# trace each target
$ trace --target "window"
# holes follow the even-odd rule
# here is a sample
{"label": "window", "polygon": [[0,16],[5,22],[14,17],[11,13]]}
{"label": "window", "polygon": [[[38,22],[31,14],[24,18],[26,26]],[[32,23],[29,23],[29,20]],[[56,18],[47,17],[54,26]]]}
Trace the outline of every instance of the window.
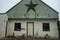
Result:
{"label": "window", "polygon": [[21,31],[21,23],[15,23],[15,27],[14,30],[17,31]]}
{"label": "window", "polygon": [[49,23],[43,23],[43,31],[50,31]]}

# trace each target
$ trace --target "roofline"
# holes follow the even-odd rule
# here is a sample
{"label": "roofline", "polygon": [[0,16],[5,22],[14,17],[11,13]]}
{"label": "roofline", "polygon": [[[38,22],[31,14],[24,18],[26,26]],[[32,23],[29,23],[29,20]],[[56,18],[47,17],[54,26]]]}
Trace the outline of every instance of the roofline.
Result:
{"label": "roofline", "polygon": [[3,15],[7,13],[5,13],[0,13],[0,15]]}
{"label": "roofline", "polygon": [[40,0],[38,1],[40,1],[45,5],[58,14],[60,13],[58,12],[51,7],[47,4],[44,2]]}
{"label": "roofline", "polygon": [[23,0],[22,0],[16,4],[5,13],[7,13],[15,7],[20,4]]}
{"label": "roofline", "polygon": [[15,20],[21,19],[19,20],[24,19],[22,20],[29,19],[27,20],[33,19],[44,20],[42,19],[47,20],[47,19],[50,20],[56,20],[54,19],[58,20],[58,18],[9,18],[7,19],[12,20],[17,19]]}
{"label": "roofline", "polygon": [[[45,5],[54,11],[58,14],[60,13],[58,12],[51,7],[49,6],[44,2],[40,0],[38,1],[40,1]],[[16,4],[16,5],[9,9],[6,13],[7,13],[15,7],[20,4],[23,0],[21,0],[21,1]]]}
{"label": "roofline", "polygon": [[47,19],[43,19],[31,18],[27,19],[29,18],[23,18],[17,19],[19,18],[15,19],[12,19],[14,18],[10,19],[8,17],[8,20],[55,20],[59,21],[58,18],[51,19],[53,18]]}

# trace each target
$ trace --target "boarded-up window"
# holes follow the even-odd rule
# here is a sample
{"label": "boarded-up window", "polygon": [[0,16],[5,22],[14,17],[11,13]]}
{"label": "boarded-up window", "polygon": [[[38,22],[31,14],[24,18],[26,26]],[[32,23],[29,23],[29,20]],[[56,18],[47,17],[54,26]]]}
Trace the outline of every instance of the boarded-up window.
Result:
{"label": "boarded-up window", "polygon": [[43,23],[43,31],[50,31],[50,27],[49,23]]}
{"label": "boarded-up window", "polygon": [[21,31],[21,23],[15,23],[15,26],[14,31]]}

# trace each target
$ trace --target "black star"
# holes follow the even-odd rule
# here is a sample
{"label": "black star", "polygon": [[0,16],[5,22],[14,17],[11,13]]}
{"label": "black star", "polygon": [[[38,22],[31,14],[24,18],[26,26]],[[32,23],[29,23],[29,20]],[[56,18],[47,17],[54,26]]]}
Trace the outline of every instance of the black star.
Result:
{"label": "black star", "polygon": [[32,0],[30,2],[30,4],[26,4],[26,5],[28,8],[27,12],[32,9],[35,13],[36,12],[34,7],[38,5],[37,4],[33,4]]}

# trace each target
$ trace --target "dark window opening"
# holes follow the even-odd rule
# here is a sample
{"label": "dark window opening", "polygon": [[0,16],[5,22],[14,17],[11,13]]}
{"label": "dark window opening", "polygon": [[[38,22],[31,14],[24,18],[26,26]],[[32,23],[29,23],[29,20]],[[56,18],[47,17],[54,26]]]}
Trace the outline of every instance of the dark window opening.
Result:
{"label": "dark window opening", "polygon": [[21,31],[21,23],[15,23],[15,26],[14,31]]}
{"label": "dark window opening", "polygon": [[43,23],[43,31],[50,31],[50,27],[49,23]]}

